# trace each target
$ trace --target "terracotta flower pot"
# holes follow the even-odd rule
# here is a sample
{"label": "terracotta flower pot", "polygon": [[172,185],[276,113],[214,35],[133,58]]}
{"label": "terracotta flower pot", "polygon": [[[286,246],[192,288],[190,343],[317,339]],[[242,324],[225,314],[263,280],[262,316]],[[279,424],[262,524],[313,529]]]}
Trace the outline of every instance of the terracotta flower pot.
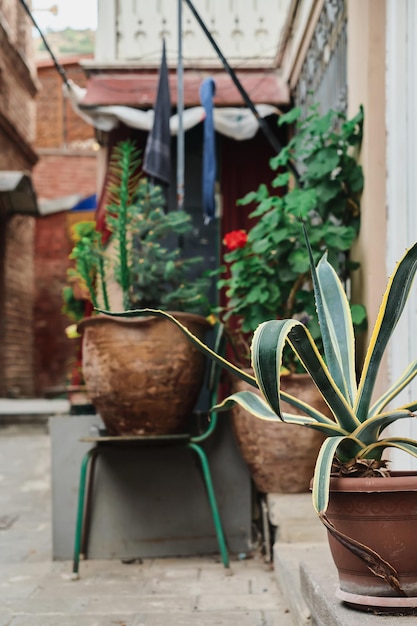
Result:
{"label": "terracotta flower pot", "polygon": [[[81,320],[77,329],[83,334],[82,351],[82,367],[86,385],[91,399],[111,435],[158,435],[185,432],[191,412],[197,400],[204,376],[205,358],[170,321],[155,317],[139,318],[112,318],[102,314]],[[182,313],[173,314],[201,340],[210,325],[205,318],[197,315]]]}
{"label": "terracotta flower pot", "polygon": [[390,478],[332,478],[330,488],[330,501],[327,514],[330,520],[338,530],[370,547],[397,570],[401,587],[409,598],[399,597],[385,580],[372,574],[365,564],[329,534],[329,543],[333,558],[339,573],[340,587],[338,597],[355,606],[388,608],[405,607],[417,608],[417,473],[394,473]]}
{"label": "terracotta flower pot", "polygon": [[[237,405],[232,410],[232,421],[235,434],[241,453],[248,466],[257,489],[261,492],[299,493],[308,491],[318,452],[323,441],[323,436],[318,432],[311,429],[278,421],[274,422],[259,419]],[[308,374],[296,374],[281,377],[281,389],[312,405],[328,415],[328,408]],[[261,394],[247,383],[233,378],[232,385],[233,392],[247,390]],[[284,403],[284,411],[300,415],[300,411]]]}

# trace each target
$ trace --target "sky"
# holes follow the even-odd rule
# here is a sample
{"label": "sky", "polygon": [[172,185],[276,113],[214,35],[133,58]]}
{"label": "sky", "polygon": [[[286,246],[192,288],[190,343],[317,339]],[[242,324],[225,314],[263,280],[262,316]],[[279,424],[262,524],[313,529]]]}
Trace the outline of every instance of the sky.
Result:
{"label": "sky", "polygon": [[[95,30],[97,25],[97,0],[32,0],[32,12],[41,30],[45,31],[49,29],[61,31],[68,27],[80,30],[90,28]],[[48,8],[57,5],[59,14],[55,15],[48,11],[38,10]]]}

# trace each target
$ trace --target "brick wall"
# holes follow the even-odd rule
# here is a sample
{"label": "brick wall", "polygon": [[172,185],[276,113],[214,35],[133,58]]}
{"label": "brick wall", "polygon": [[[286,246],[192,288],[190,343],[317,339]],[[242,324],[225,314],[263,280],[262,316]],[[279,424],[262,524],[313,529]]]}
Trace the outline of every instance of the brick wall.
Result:
{"label": "brick wall", "polygon": [[[93,149],[94,141],[94,129],[74,113],[67,101],[63,97],[62,80],[51,61],[38,62],[38,77],[41,84],[37,99],[37,135],[36,144],[39,151],[40,159],[34,170],[34,183],[39,199],[54,199],[78,193],[85,197],[96,192],[96,154]],[[72,365],[78,357],[79,341],[66,339],[65,329],[71,322],[62,312],[62,289],[67,283],[67,270],[70,264],[68,257],[71,247],[68,211],[63,211],[36,219],[35,264],[34,337],[35,346],[34,367],[35,392],[43,396],[49,389],[64,386],[68,381]],[[84,87],[86,80],[78,59],[59,59],[69,78],[79,85]]]}
{"label": "brick wall", "polygon": [[[40,83],[40,87],[37,98],[38,111],[37,122],[37,148],[59,148],[66,147],[71,149],[80,147],[84,145],[91,146],[94,140],[94,129],[75,113],[67,99],[63,99],[63,91],[62,80],[51,61],[43,61],[38,63],[38,76]],[[88,58],[92,55],[60,60],[69,79],[73,80],[79,87],[84,87],[86,83],[86,78],[83,70],[79,63],[82,58]]]}
{"label": "brick wall", "polygon": [[[71,322],[61,311],[63,303],[62,298],[62,291],[67,282],[67,270],[70,264],[68,257],[72,247],[70,236],[69,219],[70,215],[66,210],[37,219],[35,249],[35,288],[34,311],[35,358],[34,363],[35,390],[38,395],[44,395],[47,390],[56,387],[61,387],[67,383],[71,368],[78,356],[79,341],[66,339],[65,329]],[[95,193],[96,167],[96,153],[85,153],[61,154],[57,151],[56,155],[41,153],[41,158],[34,171],[34,182],[38,193],[42,192],[42,197],[50,199],[76,193],[86,196]],[[84,214],[74,214],[78,217],[85,219]]]}
{"label": "brick wall", "polygon": [[34,390],[33,379],[33,336],[32,327],[33,283],[33,269],[34,231],[35,221],[33,217],[16,215],[8,220],[6,232],[4,277],[7,288],[7,296],[4,307],[4,334],[2,344],[4,352],[4,374],[0,384],[0,393],[4,396],[14,397],[31,396]]}
{"label": "brick wall", "polygon": [[[0,366],[0,396],[29,397],[34,392],[33,370],[33,322],[34,266],[33,259],[35,218],[10,213],[7,196],[0,196],[0,343],[1,347]],[[32,146],[35,130],[35,99],[37,84],[32,56],[30,22],[18,0],[2,0],[0,9],[0,170],[21,170],[30,171],[38,158]]]}
{"label": "brick wall", "polygon": [[[31,23],[21,3],[15,0],[1,0],[0,9],[0,20],[15,51],[21,56],[31,72],[34,73],[35,69],[31,31]],[[32,5],[29,0],[28,5]]]}

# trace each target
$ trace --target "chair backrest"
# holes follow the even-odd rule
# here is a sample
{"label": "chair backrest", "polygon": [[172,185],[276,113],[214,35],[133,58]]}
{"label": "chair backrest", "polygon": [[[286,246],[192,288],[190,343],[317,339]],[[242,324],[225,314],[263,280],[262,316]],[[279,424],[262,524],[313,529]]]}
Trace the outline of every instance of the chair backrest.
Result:
{"label": "chair backrest", "polygon": [[[198,435],[192,437],[192,442],[198,442],[203,441],[212,435],[216,428],[218,418],[217,413],[210,410],[217,402],[218,398],[218,392],[221,373],[221,368],[219,364],[211,360],[210,359],[207,377],[207,386],[209,398],[209,410],[207,415],[206,413],[206,425]],[[216,324],[214,337],[213,348],[217,354],[223,355],[225,351],[225,340],[224,325],[220,322]]]}

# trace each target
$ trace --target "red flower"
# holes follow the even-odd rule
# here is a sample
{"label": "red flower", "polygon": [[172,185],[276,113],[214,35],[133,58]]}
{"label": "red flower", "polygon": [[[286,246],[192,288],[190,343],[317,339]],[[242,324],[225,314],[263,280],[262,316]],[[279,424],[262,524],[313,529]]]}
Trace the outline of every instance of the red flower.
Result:
{"label": "red flower", "polygon": [[248,236],[245,230],[235,230],[228,233],[224,236],[223,242],[230,251],[234,250],[238,248],[243,248],[247,242]]}

